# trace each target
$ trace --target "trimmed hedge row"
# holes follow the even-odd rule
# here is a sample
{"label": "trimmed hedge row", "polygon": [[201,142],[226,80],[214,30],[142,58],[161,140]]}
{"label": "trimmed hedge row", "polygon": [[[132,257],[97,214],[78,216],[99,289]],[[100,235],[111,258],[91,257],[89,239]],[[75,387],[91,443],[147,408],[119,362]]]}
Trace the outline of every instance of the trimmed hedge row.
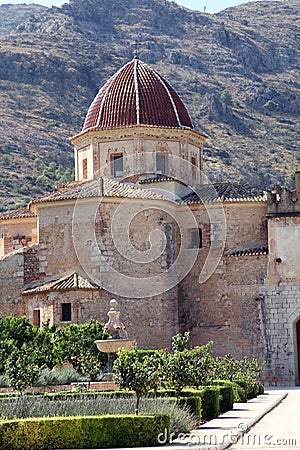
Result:
{"label": "trimmed hedge row", "polygon": [[205,386],[199,390],[202,402],[202,418],[204,421],[208,421],[218,417],[220,412],[220,388],[217,386]]}
{"label": "trimmed hedge row", "polygon": [[[195,414],[204,421],[208,421],[219,416],[220,410],[220,388],[217,386],[204,386],[200,389],[192,388],[185,388],[182,390],[180,400],[184,398],[197,398],[197,404],[196,408],[201,407],[201,414],[197,410],[191,409]],[[175,396],[175,390],[158,390],[157,393],[158,396]]]}
{"label": "trimmed hedge row", "polygon": [[224,413],[232,409],[233,408],[234,400],[234,394],[233,387],[229,385],[222,385],[224,386],[219,386],[220,392],[220,413]]}
{"label": "trimmed hedge row", "polygon": [[43,450],[51,448],[59,449],[72,448],[107,448],[149,446],[159,446],[158,437],[162,432],[164,436],[167,429],[167,435],[169,440],[170,428],[170,419],[168,415],[143,415],[139,416],[131,415],[118,415],[110,416],[60,417],[35,419],[20,419],[0,422],[0,446],[1,450]]}

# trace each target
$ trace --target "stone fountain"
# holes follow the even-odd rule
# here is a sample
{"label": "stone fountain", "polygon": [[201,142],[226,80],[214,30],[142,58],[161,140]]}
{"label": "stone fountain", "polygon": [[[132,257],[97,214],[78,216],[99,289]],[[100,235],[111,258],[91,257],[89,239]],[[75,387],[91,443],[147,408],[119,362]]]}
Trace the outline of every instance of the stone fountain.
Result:
{"label": "stone fountain", "polygon": [[108,383],[112,384],[112,369],[113,363],[116,357],[117,352],[122,349],[128,350],[132,348],[135,344],[135,340],[128,339],[127,333],[124,324],[120,320],[120,312],[117,308],[118,304],[116,300],[112,299],[110,302],[110,309],[108,312],[109,321],[104,325],[104,330],[108,332],[110,336],[105,340],[96,340],[95,343],[99,351],[107,354],[108,356],[107,372],[105,374],[105,378]]}

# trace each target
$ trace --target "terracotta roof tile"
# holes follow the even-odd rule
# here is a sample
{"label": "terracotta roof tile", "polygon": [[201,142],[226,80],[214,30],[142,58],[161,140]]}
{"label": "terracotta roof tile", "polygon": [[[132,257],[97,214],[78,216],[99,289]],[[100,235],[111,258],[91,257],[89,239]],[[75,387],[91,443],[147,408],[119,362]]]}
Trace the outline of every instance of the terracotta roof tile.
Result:
{"label": "terracotta roof tile", "polygon": [[209,185],[203,185],[196,189],[193,193],[189,194],[182,199],[183,203],[187,204],[198,203],[221,201],[239,202],[240,201],[266,201],[266,194],[262,191],[257,189],[249,188],[248,186],[229,183],[216,183]]}
{"label": "terracotta roof tile", "polygon": [[172,181],[179,181],[181,180],[177,180],[175,177],[162,174],[158,174],[156,175],[139,181],[140,184],[155,183],[159,182]]}
{"label": "terracotta roof tile", "polygon": [[61,291],[77,289],[90,290],[97,290],[101,288],[96,283],[89,279],[84,278],[77,273],[76,271],[71,274],[54,281],[49,282],[40,286],[34,288],[30,288],[23,291],[24,295],[30,294],[34,294],[43,292],[47,292],[56,290]]}
{"label": "terracotta roof tile", "polygon": [[97,128],[112,128],[137,125],[141,125],[171,127],[184,127],[193,128],[191,120],[184,104],[172,86],[162,77],[145,63],[135,58],[119,70],[116,74],[111,77],[99,91],[88,111],[82,131]]}
{"label": "terracotta roof tile", "polygon": [[23,218],[27,218],[36,217],[36,214],[35,214],[28,209],[29,208],[24,207],[19,209],[6,212],[2,213],[0,213],[0,220],[18,219]]}
{"label": "terracotta roof tile", "polygon": [[267,255],[268,253],[268,247],[266,246],[264,247],[259,247],[252,249],[247,249],[230,252],[225,253],[225,256],[252,256]]}
{"label": "terracotta roof tile", "polygon": [[163,195],[137,187],[128,184],[105,178],[101,178],[96,180],[73,182],[68,185],[67,184],[60,188],[56,191],[37,198],[31,202],[34,203],[39,203],[57,201],[69,200],[82,198],[103,197],[117,197],[122,198],[145,199],[163,199]]}

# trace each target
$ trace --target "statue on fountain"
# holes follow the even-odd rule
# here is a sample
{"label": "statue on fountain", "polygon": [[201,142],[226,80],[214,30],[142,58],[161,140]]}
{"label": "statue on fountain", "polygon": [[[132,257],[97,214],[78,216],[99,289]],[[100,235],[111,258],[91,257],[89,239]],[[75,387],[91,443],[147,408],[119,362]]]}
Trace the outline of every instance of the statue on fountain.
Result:
{"label": "statue on fountain", "polygon": [[104,329],[104,330],[108,332],[110,336],[108,339],[127,339],[127,333],[125,327],[125,325],[121,322],[119,317],[121,312],[117,310],[117,302],[114,298],[110,302],[110,309],[108,312],[109,321],[105,324]]}

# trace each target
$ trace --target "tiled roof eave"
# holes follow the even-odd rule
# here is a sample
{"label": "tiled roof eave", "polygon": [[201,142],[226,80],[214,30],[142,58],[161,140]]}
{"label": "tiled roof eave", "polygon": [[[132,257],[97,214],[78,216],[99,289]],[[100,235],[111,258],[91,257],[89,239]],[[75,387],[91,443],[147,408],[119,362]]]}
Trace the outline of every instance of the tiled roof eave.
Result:
{"label": "tiled roof eave", "polygon": [[124,125],[120,126],[104,127],[100,127],[94,126],[87,129],[73,136],[68,140],[72,141],[94,132],[103,132],[116,130],[145,128],[149,129],[172,130],[183,131],[183,130],[191,132],[198,136],[199,135],[205,139],[207,139],[208,136],[204,133],[189,127],[185,126],[176,126],[178,127],[163,125],[149,125],[141,123],[142,124]]}
{"label": "tiled roof eave", "polygon": [[75,286],[67,288],[54,289],[50,287],[45,288],[41,287],[34,288],[22,291],[22,295],[36,294],[41,293],[47,293],[52,292],[55,290],[60,292],[64,292],[73,291],[83,290],[87,291],[88,290],[92,291],[96,291],[101,289],[101,287],[78,287]]}
{"label": "tiled roof eave", "polygon": [[76,290],[98,290],[102,288],[92,281],[84,278],[80,276],[77,272],[74,272],[57,280],[47,282],[46,284],[32,288],[25,289],[22,294],[25,295],[33,294],[46,293],[54,291],[64,292]]}
{"label": "tiled roof eave", "polygon": [[78,200],[96,198],[94,199],[109,198],[126,198],[131,199],[154,200],[162,200],[165,198],[161,194],[145,189],[125,183],[110,179],[103,178],[99,180],[89,180],[84,183],[72,184],[69,189],[60,190],[38,198],[31,203],[35,204],[39,204],[55,202],[78,201]]}
{"label": "tiled roof eave", "polygon": [[33,219],[37,217],[37,215],[26,208],[20,208],[19,210],[9,211],[2,213],[0,213],[0,221],[7,220],[15,220],[26,219],[30,218]]}
{"label": "tiled roof eave", "polygon": [[79,199],[96,198],[100,198],[102,197],[98,194],[92,195],[92,194],[84,196],[85,197],[79,197],[75,195],[71,196],[65,196],[61,197],[57,195],[58,196],[53,196],[52,198],[50,193],[49,196],[45,198],[36,199],[31,203],[35,204],[44,203],[59,202],[74,201],[72,200],[76,201]]}
{"label": "tiled roof eave", "polygon": [[265,247],[259,247],[252,249],[247,249],[230,252],[225,253],[224,256],[227,257],[234,257],[253,256],[264,256],[268,255],[268,248],[267,246]]}
{"label": "tiled roof eave", "polygon": [[261,196],[263,197],[256,197],[236,198],[230,198],[222,199],[220,198],[209,200],[185,201],[181,202],[183,204],[188,205],[199,204],[203,204],[222,203],[222,204],[229,203],[236,203],[263,202],[267,203],[267,200],[265,196]]}

